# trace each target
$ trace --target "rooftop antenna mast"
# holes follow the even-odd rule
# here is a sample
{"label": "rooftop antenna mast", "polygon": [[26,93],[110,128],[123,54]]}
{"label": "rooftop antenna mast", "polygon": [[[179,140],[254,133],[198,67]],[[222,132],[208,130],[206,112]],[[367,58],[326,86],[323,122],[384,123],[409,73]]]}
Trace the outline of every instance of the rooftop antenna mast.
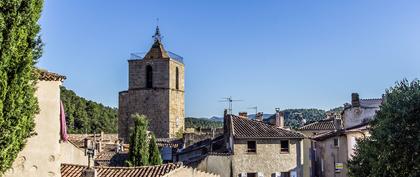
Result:
{"label": "rooftop antenna mast", "polygon": [[252,107],[247,108],[249,109],[254,109],[255,111],[255,116],[258,112],[258,107],[256,106]]}
{"label": "rooftop antenna mast", "polygon": [[242,100],[236,100],[232,99],[232,97],[230,96],[228,97],[222,98],[223,100],[218,101],[221,102],[228,102],[228,113],[231,114],[232,114],[233,104],[233,102],[244,101]]}

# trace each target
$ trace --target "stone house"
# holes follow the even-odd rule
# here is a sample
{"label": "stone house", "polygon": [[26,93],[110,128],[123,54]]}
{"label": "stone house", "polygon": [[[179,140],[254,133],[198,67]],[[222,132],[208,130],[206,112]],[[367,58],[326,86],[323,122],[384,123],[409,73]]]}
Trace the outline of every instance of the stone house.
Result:
{"label": "stone house", "polygon": [[310,123],[299,128],[298,131],[303,134],[305,135],[305,139],[303,141],[303,156],[304,160],[303,167],[303,176],[306,177],[314,177],[318,168],[315,167],[315,159],[316,161],[315,154],[314,142],[315,141],[311,140],[311,137],[322,133],[329,132],[335,130],[334,121],[334,114],[328,114],[326,119],[321,120],[316,122]]}
{"label": "stone house", "polygon": [[31,177],[45,176],[56,177],[60,177],[60,165],[63,161],[69,163],[82,164],[87,163],[87,157],[81,152],[84,152],[69,142],[62,139],[63,135],[61,131],[62,120],[60,118],[60,113],[61,109],[60,104],[60,86],[65,78],[65,76],[43,70],[38,70],[39,74],[39,79],[36,85],[37,89],[35,93],[38,100],[40,111],[35,117],[35,126],[34,130],[36,134],[28,139],[26,144],[22,151],[19,153],[12,166],[4,175],[6,177],[16,177],[20,176]]}
{"label": "stone house", "polygon": [[278,177],[293,177],[302,176],[302,165],[303,161],[302,152],[302,140],[304,136],[297,132],[283,128],[281,123],[285,121],[282,113],[278,111],[276,114],[276,120],[275,125],[265,123],[260,120],[251,120],[243,112],[240,116],[225,114],[224,121],[224,133],[225,153],[211,153],[196,167],[222,176],[245,177],[253,176],[258,177],[269,177],[273,176]]}
{"label": "stone house", "polygon": [[347,177],[348,173],[347,162],[352,158],[357,139],[364,137],[369,136],[368,127],[369,127],[369,123],[374,117],[377,111],[379,110],[382,103],[382,99],[359,99],[359,95],[353,92],[351,104],[346,103],[342,112],[341,115],[334,119],[334,124],[335,130],[330,131],[318,134],[311,137],[313,141],[313,146],[315,153],[314,157],[316,172],[314,176],[321,177],[327,177],[331,176],[340,177]]}

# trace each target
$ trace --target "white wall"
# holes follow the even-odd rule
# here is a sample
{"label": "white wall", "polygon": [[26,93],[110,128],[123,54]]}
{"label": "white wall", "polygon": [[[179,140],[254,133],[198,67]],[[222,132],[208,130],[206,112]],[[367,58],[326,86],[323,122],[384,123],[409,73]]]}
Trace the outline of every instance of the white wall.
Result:
{"label": "white wall", "polygon": [[60,140],[60,91],[59,86],[61,85],[61,81],[38,81],[36,95],[38,99],[40,111],[38,115],[35,118],[35,129],[36,135],[29,138],[26,145],[23,150],[19,153],[17,158],[13,164],[12,168],[8,170],[4,176],[7,177],[60,177],[60,146],[59,142]]}

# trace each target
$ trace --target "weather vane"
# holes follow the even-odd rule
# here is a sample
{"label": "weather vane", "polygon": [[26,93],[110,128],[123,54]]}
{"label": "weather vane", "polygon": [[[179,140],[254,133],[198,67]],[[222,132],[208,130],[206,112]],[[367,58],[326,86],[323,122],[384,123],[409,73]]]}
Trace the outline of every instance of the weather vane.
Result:
{"label": "weather vane", "polygon": [[153,37],[155,41],[161,41],[163,37],[163,35],[162,37],[160,32],[159,25],[159,18],[157,18],[156,21],[156,29],[155,34],[151,37]]}

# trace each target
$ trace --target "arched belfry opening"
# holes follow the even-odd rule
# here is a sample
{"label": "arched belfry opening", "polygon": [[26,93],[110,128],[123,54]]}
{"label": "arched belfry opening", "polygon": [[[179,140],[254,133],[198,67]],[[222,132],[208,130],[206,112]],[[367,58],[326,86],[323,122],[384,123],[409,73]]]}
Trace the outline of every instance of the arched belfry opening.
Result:
{"label": "arched belfry opening", "polygon": [[146,88],[152,88],[153,86],[153,70],[152,66],[148,65],[146,67]]}
{"label": "arched belfry opening", "polygon": [[179,70],[177,66],[176,68],[176,75],[175,73],[176,77],[176,81],[175,79],[176,82],[175,85],[176,89],[179,89]]}

